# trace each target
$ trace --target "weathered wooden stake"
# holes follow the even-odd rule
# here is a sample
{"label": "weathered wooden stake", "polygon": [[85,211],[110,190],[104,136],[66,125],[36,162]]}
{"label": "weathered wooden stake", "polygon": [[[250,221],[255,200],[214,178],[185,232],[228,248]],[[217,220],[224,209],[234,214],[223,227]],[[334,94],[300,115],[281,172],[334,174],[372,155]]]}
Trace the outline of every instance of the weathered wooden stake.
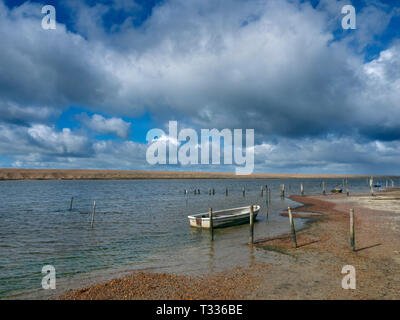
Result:
{"label": "weathered wooden stake", "polygon": [[322,191],[323,195],[326,195],[325,182],[324,180],[322,183]]}
{"label": "weathered wooden stake", "polygon": [[301,183],[300,188],[301,196],[304,196],[304,190],[303,183]]}
{"label": "weathered wooden stake", "polygon": [[271,203],[271,190],[272,189],[268,188],[268,203]]}
{"label": "weathered wooden stake", "polygon": [[72,211],[73,201],[74,197],[71,197],[70,206],[69,210]]}
{"label": "weathered wooden stake", "polygon": [[194,191],[194,195],[196,195],[197,194],[197,190],[195,189]]}
{"label": "weathered wooden stake", "polygon": [[94,221],[95,211],[96,205],[96,201],[94,200],[92,212],[91,224],[91,228],[93,228]]}
{"label": "weathered wooden stake", "polygon": [[395,181],[391,180],[392,186],[393,189],[394,187],[394,182]]}
{"label": "weathered wooden stake", "polygon": [[268,221],[269,212],[269,208],[267,204],[266,209],[266,218]]}
{"label": "weathered wooden stake", "polygon": [[386,180],[386,189],[388,189],[388,180]]}
{"label": "weathered wooden stake", "polygon": [[211,241],[215,240],[214,239],[213,223],[213,219],[212,208],[209,208],[209,221],[210,227]]}
{"label": "weathered wooden stake", "polygon": [[199,188],[197,193],[200,195],[200,190]]}
{"label": "weathered wooden stake", "polygon": [[263,196],[263,192],[264,190],[262,185],[260,189],[261,195],[262,198]]}
{"label": "weathered wooden stake", "polygon": [[242,188],[243,197],[245,197],[245,187]]}
{"label": "weathered wooden stake", "polygon": [[297,245],[296,234],[293,219],[292,212],[290,207],[288,207],[288,211],[290,227],[291,231],[292,239],[294,243],[295,248],[297,248]]}
{"label": "weathered wooden stake", "polygon": [[251,205],[250,208],[250,232],[249,243],[252,245],[254,242],[254,220],[253,205]]}
{"label": "weathered wooden stake", "polygon": [[282,184],[280,186],[280,197],[283,198],[285,197],[285,186],[286,185]]}
{"label": "weathered wooden stake", "polygon": [[348,180],[346,176],[346,195],[349,196],[348,184]]}
{"label": "weathered wooden stake", "polygon": [[213,187],[213,195],[215,195],[215,189]]}
{"label": "weathered wooden stake", "polygon": [[354,252],[355,250],[355,239],[354,222],[354,208],[350,209],[350,246],[352,251]]}

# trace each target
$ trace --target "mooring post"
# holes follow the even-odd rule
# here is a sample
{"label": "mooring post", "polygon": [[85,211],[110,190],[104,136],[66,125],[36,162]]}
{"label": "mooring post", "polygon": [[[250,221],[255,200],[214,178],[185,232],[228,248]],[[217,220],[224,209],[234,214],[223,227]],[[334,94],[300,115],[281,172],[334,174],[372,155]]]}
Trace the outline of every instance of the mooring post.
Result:
{"label": "mooring post", "polygon": [[346,195],[349,196],[348,183],[348,179],[346,176]]}
{"label": "mooring post", "polygon": [[245,187],[242,188],[243,197],[245,197]]}
{"label": "mooring post", "polygon": [[303,183],[301,183],[300,188],[301,197],[302,196],[304,196],[304,190]]}
{"label": "mooring post", "polygon": [[280,186],[280,196],[282,200],[285,196],[285,186],[286,185],[282,184]]}
{"label": "mooring post", "polygon": [[94,200],[92,212],[91,224],[91,228],[93,228],[94,221],[95,211],[96,205],[96,201]]}
{"label": "mooring post", "polygon": [[355,250],[355,237],[354,220],[354,208],[350,209],[350,246],[352,251],[354,252]]}
{"label": "mooring post", "polygon": [[260,189],[261,195],[262,198],[263,196],[263,192],[264,190],[262,185]]}
{"label": "mooring post", "polygon": [[69,210],[72,211],[73,201],[74,197],[71,197],[70,203],[70,207]]}
{"label": "mooring post", "polygon": [[322,191],[323,195],[326,195],[325,182],[324,180],[322,183]]}
{"label": "mooring post", "polygon": [[215,189],[213,187],[213,195],[215,195]]}
{"label": "mooring post", "polygon": [[297,248],[297,245],[296,234],[293,219],[291,208],[292,207],[288,207],[288,211],[290,227],[291,231],[292,239],[294,243],[295,248]]}
{"label": "mooring post", "polygon": [[272,189],[268,188],[268,203],[271,203],[271,190]]}
{"label": "mooring post", "polygon": [[254,220],[253,205],[251,205],[250,208],[250,232],[249,243],[252,245],[254,242]]}
{"label": "mooring post", "polygon": [[211,241],[215,240],[214,239],[213,223],[213,219],[212,208],[209,208],[209,224],[211,237]]}
{"label": "mooring post", "polygon": [[268,220],[269,212],[269,207],[267,203],[266,208],[266,220]]}

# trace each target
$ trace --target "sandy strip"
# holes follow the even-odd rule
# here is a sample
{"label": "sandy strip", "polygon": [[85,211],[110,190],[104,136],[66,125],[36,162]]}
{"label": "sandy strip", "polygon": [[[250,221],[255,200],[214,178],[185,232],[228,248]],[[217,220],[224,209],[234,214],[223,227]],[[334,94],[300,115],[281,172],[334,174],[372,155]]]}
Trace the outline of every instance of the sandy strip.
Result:
{"label": "sandy strip", "polygon": [[[268,254],[276,255],[277,262],[272,264],[253,262],[247,267],[239,267],[229,272],[192,277],[182,275],[136,272],[126,277],[105,282],[80,290],[67,292],[61,299],[400,299],[400,226],[399,215],[392,210],[400,197],[400,191],[395,190],[376,195],[387,199],[375,200],[368,196],[357,195],[348,197],[344,195],[310,196],[293,196],[292,200],[304,203],[303,207],[294,210],[296,218],[311,217],[316,221],[297,234],[298,248],[294,250],[291,238],[287,235],[266,239],[258,239],[254,250],[264,250]],[[344,265],[353,265],[356,269],[357,288],[353,290],[342,289],[341,283],[344,276],[341,271]],[[351,252],[349,246],[349,208],[355,208],[356,252]]]}
{"label": "sandy strip", "polygon": [[[124,170],[101,170],[65,169],[0,169],[0,180],[111,180],[134,179],[273,179],[296,178],[344,178],[344,175],[328,175],[306,174],[281,174],[259,173],[255,173],[248,175],[237,175],[233,173],[225,172],[207,172],[173,171],[146,171]],[[347,178],[359,178],[368,176],[354,175],[348,175]]]}

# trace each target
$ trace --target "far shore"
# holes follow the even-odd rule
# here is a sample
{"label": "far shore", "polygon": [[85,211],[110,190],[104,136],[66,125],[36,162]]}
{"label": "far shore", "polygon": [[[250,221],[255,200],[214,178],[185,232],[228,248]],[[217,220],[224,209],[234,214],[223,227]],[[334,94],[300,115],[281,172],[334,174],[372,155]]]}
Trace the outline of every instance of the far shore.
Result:
{"label": "far shore", "polygon": [[255,173],[248,175],[238,175],[228,172],[205,172],[183,171],[147,171],[125,170],[98,170],[76,169],[13,169],[5,168],[0,170],[0,180],[117,180],[140,179],[288,179],[323,178],[327,179],[332,178],[366,178],[370,175],[349,175],[327,174],[285,174],[263,173]]}

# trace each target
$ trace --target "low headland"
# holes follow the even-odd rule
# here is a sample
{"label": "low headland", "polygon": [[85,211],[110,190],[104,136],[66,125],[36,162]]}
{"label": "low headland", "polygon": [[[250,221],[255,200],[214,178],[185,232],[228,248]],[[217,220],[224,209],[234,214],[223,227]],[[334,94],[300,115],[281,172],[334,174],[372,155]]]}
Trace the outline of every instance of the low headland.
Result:
{"label": "low headland", "polygon": [[255,173],[248,175],[238,175],[228,172],[206,172],[184,171],[149,171],[127,170],[98,170],[76,169],[22,169],[4,168],[0,170],[0,180],[113,180],[136,179],[274,179],[297,178],[301,179],[310,178],[341,178],[345,177],[352,178],[360,178],[369,177],[366,175],[347,175],[325,174],[283,174],[261,173]]}

